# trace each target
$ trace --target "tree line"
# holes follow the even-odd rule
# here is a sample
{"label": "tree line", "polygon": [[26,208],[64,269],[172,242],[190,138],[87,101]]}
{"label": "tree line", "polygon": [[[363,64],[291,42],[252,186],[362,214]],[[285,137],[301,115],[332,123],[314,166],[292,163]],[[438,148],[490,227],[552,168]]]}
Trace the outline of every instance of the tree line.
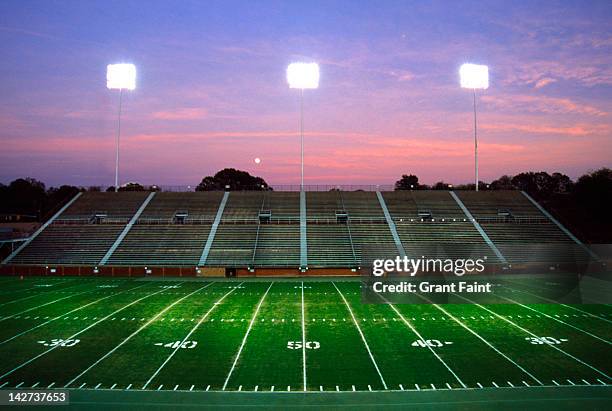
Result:
{"label": "tree line", "polygon": [[[524,172],[513,176],[505,175],[489,183],[479,182],[479,190],[521,190],[526,192],[537,200],[572,231],[585,241],[595,243],[609,243],[612,239],[612,169],[602,168],[579,177],[575,182],[566,175],[557,172],[550,174],[546,172]],[[65,185],[47,188],[43,182],[30,178],[20,178],[7,185],[0,184],[0,215],[20,215],[35,221],[43,221],[80,191],[101,191],[101,187],[91,187],[87,188]],[[195,191],[211,191],[228,189],[232,191],[253,190],[273,190],[263,178],[251,175],[245,171],[230,168],[226,168],[211,176],[205,176],[196,187]],[[458,185],[454,186],[441,181],[431,185],[421,184],[416,175],[405,174],[395,184],[395,190],[474,190],[475,184]],[[119,188],[119,191],[160,191],[159,186],[147,186],[137,183],[128,183]],[[114,191],[114,187],[110,187],[107,191]]]}

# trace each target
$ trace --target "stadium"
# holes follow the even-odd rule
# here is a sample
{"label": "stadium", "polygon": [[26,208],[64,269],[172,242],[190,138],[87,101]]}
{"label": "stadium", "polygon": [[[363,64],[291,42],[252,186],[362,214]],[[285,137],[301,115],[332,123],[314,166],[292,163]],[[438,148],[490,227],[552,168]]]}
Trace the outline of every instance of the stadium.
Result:
{"label": "stadium", "polygon": [[[517,191],[454,192],[450,191],[319,191],[283,192],[279,191],[157,192],[79,193],[2,262],[2,362],[0,385],[4,388],[62,388],[72,390],[72,398],[94,398],[99,407],[139,402],[131,393],[156,392],[158,405],[198,401],[236,405],[246,399],[226,396],[247,394],[254,404],[293,403],[290,393],[312,395],[329,404],[357,405],[353,393],[371,393],[379,404],[457,401],[457,393],[481,392],[480,401],[502,400],[514,390],[533,404],[568,390],[573,398],[590,398],[611,383],[609,348],[611,313],[609,305],[573,304],[548,304],[559,283],[538,280],[520,281],[521,275],[568,266],[581,266],[592,258],[585,246],[526,193]],[[437,250],[439,254],[461,259],[478,254],[487,258],[498,285],[511,291],[510,296],[492,295],[487,304],[363,304],[360,275],[366,250],[371,246],[387,255],[419,255]],[[605,300],[606,288],[597,290],[589,298]],[[521,304],[520,297],[531,297],[533,304]],[[543,243],[554,251],[541,253]]]}
{"label": "stadium", "polygon": [[1,1],[0,118],[0,408],[39,407],[78,410],[297,409],[564,410],[612,408],[612,218],[612,97],[612,8],[609,2],[454,2],[320,2],[116,0],[80,2]]}

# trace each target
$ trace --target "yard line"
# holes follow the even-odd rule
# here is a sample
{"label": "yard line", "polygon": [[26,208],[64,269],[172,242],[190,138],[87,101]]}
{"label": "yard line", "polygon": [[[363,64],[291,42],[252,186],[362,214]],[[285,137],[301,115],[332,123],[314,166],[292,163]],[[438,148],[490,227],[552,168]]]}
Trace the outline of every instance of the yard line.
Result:
{"label": "yard line", "polygon": [[[581,310],[573,306],[566,304],[558,303],[560,302],[544,297],[540,296],[536,294],[526,291],[509,287],[507,287],[508,289],[520,292],[526,294],[534,296],[540,299],[554,303],[576,311],[587,315],[591,317],[599,319],[607,322],[612,323],[612,321],[605,318],[586,311]],[[506,280],[506,282],[511,282],[513,281]]]}
{"label": "yard line", "polygon": [[45,303],[39,305],[13,314],[0,319],[0,322],[4,321],[16,316],[22,315],[26,313],[46,306],[66,299],[86,293],[91,292],[96,290],[87,290],[81,292],[62,297],[52,301]]}
{"label": "yard line", "polygon": [[225,390],[243,349],[251,329],[255,321],[256,317],[263,302],[274,282],[271,282],[269,286],[259,302],[254,313],[242,342],[236,355],[234,361],[230,370],[223,385],[222,390]]}
{"label": "yard line", "polygon": [[[53,288],[56,285],[66,283],[72,281],[77,281],[75,280],[66,280],[52,286],[53,289],[49,289],[33,295],[12,300],[0,304],[0,307],[11,304],[17,302],[40,296],[49,293],[59,291]],[[0,295],[4,295],[14,293],[29,292],[39,288],[35,284],[34,286],[24,289],[18,290],[6,291],[1,294]],[[59,290],[63,290],[78,286],[84,283],[80,282],[74,285],[64,288],[60,288]]]}
{"label": "yard line", "polygon": [[[459,320],[446,310],[437,304],[433,304],[434,308],[435,307],[457,323],[492,349],[501,356],[510,362],[527,375],[539,384],[543,385],[541,381],[528,371],[494,346],[481,336]],[[420,297],[431,303],[431,301],[421,295],[417,294]]]}
{"label": "yard line", "polygon": [[342,293],[333,281],[332,284],[340,295],[347,307],[355,325],[360,335],[369,355],[372,362],[379,376],[385,390],[388,390],[387,385],[374,358],[369,346],[361,329],[348,302]]}
{"label": "yard line", "polygon": [[306,347],[305,324],[305,317],[304,294],[304,283],[302,280],[301,285],[301,305],[302,327],[302,350],[303,356],[302,354],[303,360],[303,390],[305,391],[307,390],[306,357]]}
{"label": "yard line", "polygon": [[36,329],[46,325],[67,315],[109,298],[114,297],[123,293],[137,289],[145,286],[149,284],[143,284],[136,287],[131,288],[117,293],[106,296],[84,305],[62,314],[55,317],[49,320],[17,334],[5,340],[0,342],[0,346],[12,340],[30,332]]}
{"label": "yard line", "polygon": [[560,323],[570,327],[578,331],[588,335],[603,342],[607,344],[612,344],[612,343],[600,337],[580,328],[566,322],[550,315],[518,302],[509,298],[499,295],[497,296],[501,298],[509,301],[516,304],[520,305],[520,306],[535,312],[553,320]]}
{"label": "yard line", "polygon": [[[161,292],[165,291],[165,289],[161,289],[161,290],[150,293],[144,296],[127,304],[115,311],[74,334],[66,339],[73,339],[100,323],[104,321],[117,313],[147,298],[155,295]],[[1,376],[0,375],[0,379],[1,379],[11,374],[17,370],[20,369],[36,360],[59,347],[61,345],[57,345],[47,350],[24,362]]]}
{"label": "yard line", "polygon": [[120,343],[104,355],[97,360],[91,365],[86,369],[67,383],[64,387],[67,387],[77,380],[106,358],[111,355],[119,348],[128,341],[153,322],[175,305],[183,300],[196,293],[212,285],[212,281],[211,283],[199,288],[192,292],[175,301],[156,314],[156,315],[144,324]]}
{"label": "yard line", "polygon": [[[173,357],[180,348],[189,338],[210,314],[226,297],[235,291],[237,287],[233,287],[230,291],[225,294],[211,306],[211,308],[200,319],[196,324],[183,339],[179,345],[174,349],[166,359],[147,381],[143,386],[142,389],[146,389],[148,385],[158,374]],[[238,287],[241,285],[245,283],[240,283]]]}
{"label": "yard line", "polygon": [[[426,341],[422,336],[413,326],[401,313],[398,309],[387,300],[383,297],[377,294],[400,318],[412,331],[421,341]],[[468,388],[465,384],[458,376],[450,367],[437,353],[429,344],[425,344],[430,351],[445,367],[462,386],[464,388]]]}
{"label": "yard line", "polygon": [[[469,299],[457,294],[453,294],[460,298],[470,302],[475,305],[485,310],[503,320],[507,322],[526,333],[534,337],[539,338],[537,335],[526,329],[522,327],[510,320]],[[552,348],[567,356],[584,365],[608,379],[612,379],[607,374],[567,352],[552,344],[545,344]]]}

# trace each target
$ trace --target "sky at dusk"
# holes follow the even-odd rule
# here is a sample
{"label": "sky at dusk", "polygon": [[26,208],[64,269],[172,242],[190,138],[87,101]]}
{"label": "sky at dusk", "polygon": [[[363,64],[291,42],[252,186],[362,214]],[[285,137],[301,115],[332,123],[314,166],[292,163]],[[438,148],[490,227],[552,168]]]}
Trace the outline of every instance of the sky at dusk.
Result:
{"label": "sky at dusk", "polygon": [[304,92],[305,184],[391,184],[403,174],[416,173],[424,183],[465,183],[473,180],[473,120],[471,91],[459,88],[459,65],[468,62],[489,65],[491,87],[478,95],[481,179],[486,181],[527,170],[561,171],[574,178],[590,170],[612,165],[612,2],[462,1],[416,2],[400,1],[239,1],[1,1],[0,8],[0,183],[29,175],[51,185],[112,185],[114,180],[114,142],[117,124],[118,92],[106,89],[106,64],[131,61],[138,70],[137,90],[124,93],[120,180],[163,185],[197,184],[203,177],[226,167],[240,168],[263,177],[271,184],[299,184],[299,91],[287,88],[285,66],[294,61],[317,61],[321,68],[320,88]]}

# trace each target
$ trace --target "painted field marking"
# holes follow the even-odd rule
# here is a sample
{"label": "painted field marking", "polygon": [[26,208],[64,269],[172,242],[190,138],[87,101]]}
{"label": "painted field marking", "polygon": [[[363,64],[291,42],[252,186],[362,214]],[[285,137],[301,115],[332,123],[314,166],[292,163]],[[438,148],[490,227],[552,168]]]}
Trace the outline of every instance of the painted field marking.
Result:
{"label": "painted field marking", "polygon": [[[537,338],[538,336],[526,329],[520,326],[512,321],[481,305],[467,298],[460,295],[453,294],[460,298],[470,302],[475,305],[487,311],[505,321],[509,323],[517,328],[530,335]],[[550,344],[546,344],[547,346],[552,348],[567,356],[584,365],[608,379],[611,379],[610,376],[591,365],[583,361],[569,353],[563,350],[556,345]]]}
{"label": "painted field marking", "polygon": [[493,381],[492,384],[494,386],[497,388],[499,388],[498,384],[497,383]]}
{"label": "painted field marking", "polygon": [[[403,315],[398,309],[387,300],[379,295],[379,296],[399,317],[411,330],[420,340],[425,341],[423,337],[414,327]],[[462,386],[464,388],[468,388],[465,384],[458,376],[450,367],[438,354],[431,346],[427,345],[427,347],[430,351],[445,367]]]}
{"label": "painted field marking", "polygon": [[82,385],[77,388],[81,389],[84,387],[85,387],[86,383],[82,383],[84,384],[80,384]]}
{"label": "painted field marking", "polygon": [[[566,304],[561,304],[554,300],[531,293],[527,291],[516,289],[507,286],[508,289],[526,294],[534,296],[537,298],[557,304],[576,311],[581,313],[586,316],[596,318],[607,322],[612,323],[612,321],[592,313],[585,311],[579,309],[573,306]],[[508,282],[513,283],[512,281],[506,280]],[[547,287],[543,289],[549,290]],[[543,288],[542,286],[538,288]]]}
{"label": "painted field marking", "polygon": [[94,388],[94,389],[98,389],[101,385],[101,383],[98,383]]}
{"label": "painted field marking", "polygon": [[[65,313],[52,318],[49,320],[17,334],[1,342],[0,341],[0,346],[12,340],[30,332],[46,325],[76,311],[80,310],[94,304],[106,299],[125,293],[132,290],[146,286],[147,284],[143,284],[117,293],[106,296],[74,309]],[[94,320],[97,318],[95,316]]]}
{"label": "painted field marking", "polygon": [[[53,289],[47,291],[35,294],[30,296],[19,298],[2,303],[0,306],[1,307],[18,302],[37,297],[50,293],[57,292],[58,290]],[[37,287],[35,286],[27,289],[15,291],[13,292],[29,292]],[[80,282],[72,286],[64,288],[67,289],[83,285],[84,284]],[[66,282],[75,281],[73,280],[67,280],[58,284],[61,284]],[[6,293],[2,294],[10,293],[8,290]],[[64,290],[63,288],[59,290]]]}
{"label": "painted field marking", "polygon": [[477,386],[480,388],[483,388],[482,384],[479,382],[477,382]]}
{"label": "painted field marking", "polygon": [[206,389],[205,390],[205,391],[209,391],[210,387],[210,385],[207,385]]}
{"label": "painted field marking", "polygon": [[[237,287],[233,287],[230,291],[226,293],[212,305],[210,309],[206,312],[189,332],[182,340],[180,345],[175,348],[166,359],[153,374],[147,381],[143,386],[142,389],[146,389],[148,385],[159,373],[172,358],[181,347],[191,336],[214,309],[218,307],[223,300],[237,289]],[[240,283],[241,285],[245,283]]]}
{"label": "painted field marking", "polygon": [[499,295],[498,297],[519,305],[522,307],[535,312],[555,321],[570,327],[578,331],[590,336],[607,344],[612,344],[611,342],[580,328],[566,322],[555,317],[549,315],[543,312],[541,312],[533,308],[506,297]]}
{"label": "painted field marking", "polygon": [[[127,304],[122,307],[90,325],[67,338],[68,339],[73,339],[102,322],[119,312],[145,299],[164,291],[163,289],[148,294],[142,297]],[[0,376],[0,380],[1,379],[11,374],[17,370],[20,369],[59,347],[58,346],[54,346],[40,354],[37,355],[24,362],[11,370]]]}
{"label": "painted field marking", "polygon": [[[543,385],[541,381],[528,371],[505,354],[498,349],[485,339],[473,330],[463,323],[450,313],[446,310],[437,304],[432,305],[442,312],[462,327],[480,340],[493,350],[498,354],[510,362],[519,369],[539,384]],[[428,299],[417,294],[420,297],[431,303]]]}
{"label": "painted field marking", "polygon": [[15,388],[19,388],[25,383],[23,381],[21,382],[15,386]]}
{"label": "painted field marking", "polygon": [[[127,337],[116,346],[104,355],[97,360],[87,368],[72,379],[63,387],[67,387],[73,383],[84,375],[94,367],[113,353],[132,338],[162,315],[178,303],[192,295],[212,285],[212,281],[211,283],[199,288],[192,292],[176,300],[172,303],[159,312],[152,318]],[[160,290],[155,293],[166,291],[165,289]]]}
{"label": "painted field marking", "polygon": [[241,344],[233,362],[232,366],[227,376],[223,385],[222,390],[225,390],[237,363],[246,342],[249,334],[256,319],[258,313],[263,302],[274,282],[271,282],[269,286],[260,300],[257,306],[249,325]]}
{"label": "painted field marking", "polygon": [[41,383],[37,382],[31,386],[31,388],[35,388]]}
{"label": "painted field marking", "polygon": [[361,329],[348,302],[342,293],[338,288],[333,281],[332,284],[340,295],[342,299],[347,307],[355,325],[366,348],[370,358],[378,374],[383,386],[386,390],[388,389],[387,385],[375,360],[369,346]]}
{"label": "painted field marking", "polygon": [[557,386],[559,386],[559,383],[554,380],[551,381]]}
{"label": "painted field marking", "polygon": [[[62,297],[52,301],[45,303],[39,305],[22,311],[0,319],[0,322],[7,320],[16,316],[19,316],[31,311],[38,309],[57,302],[83,294],[92,292],[94,290],[87,290],[85,291],[79,292],[77,293]],[[23,319],[28,319],[29,317],[29,316],[25,318]]]}
{"label": "painted field marking", "polygon": [[302,280],[301,285],[301,308],[302,330],[302,348],[303,370],[303,391],[307,391],[307,380],[306,357],[306,342],[305,319],[305,315],[304,292],[304,283]]}
{"label": "painted field marking", "polygon": [[110,388],[112,391],[117,385],[117,383],[114,383]]}
{"label": "painted field marking", "polygon": [[254,388],[254,391],[257,392],[259,387],[257,384]]}
{"label": "painted field marking", "polygon": [[6,386],[9,382],[7,382],[9,381],[5,382],[1,385],[0,384],[0,388],[2,388]]}
{"label": "painted field marking", "polygon": [[417,391],[420,391],[421,390],[419,385],[415,383],[415,387]]}

